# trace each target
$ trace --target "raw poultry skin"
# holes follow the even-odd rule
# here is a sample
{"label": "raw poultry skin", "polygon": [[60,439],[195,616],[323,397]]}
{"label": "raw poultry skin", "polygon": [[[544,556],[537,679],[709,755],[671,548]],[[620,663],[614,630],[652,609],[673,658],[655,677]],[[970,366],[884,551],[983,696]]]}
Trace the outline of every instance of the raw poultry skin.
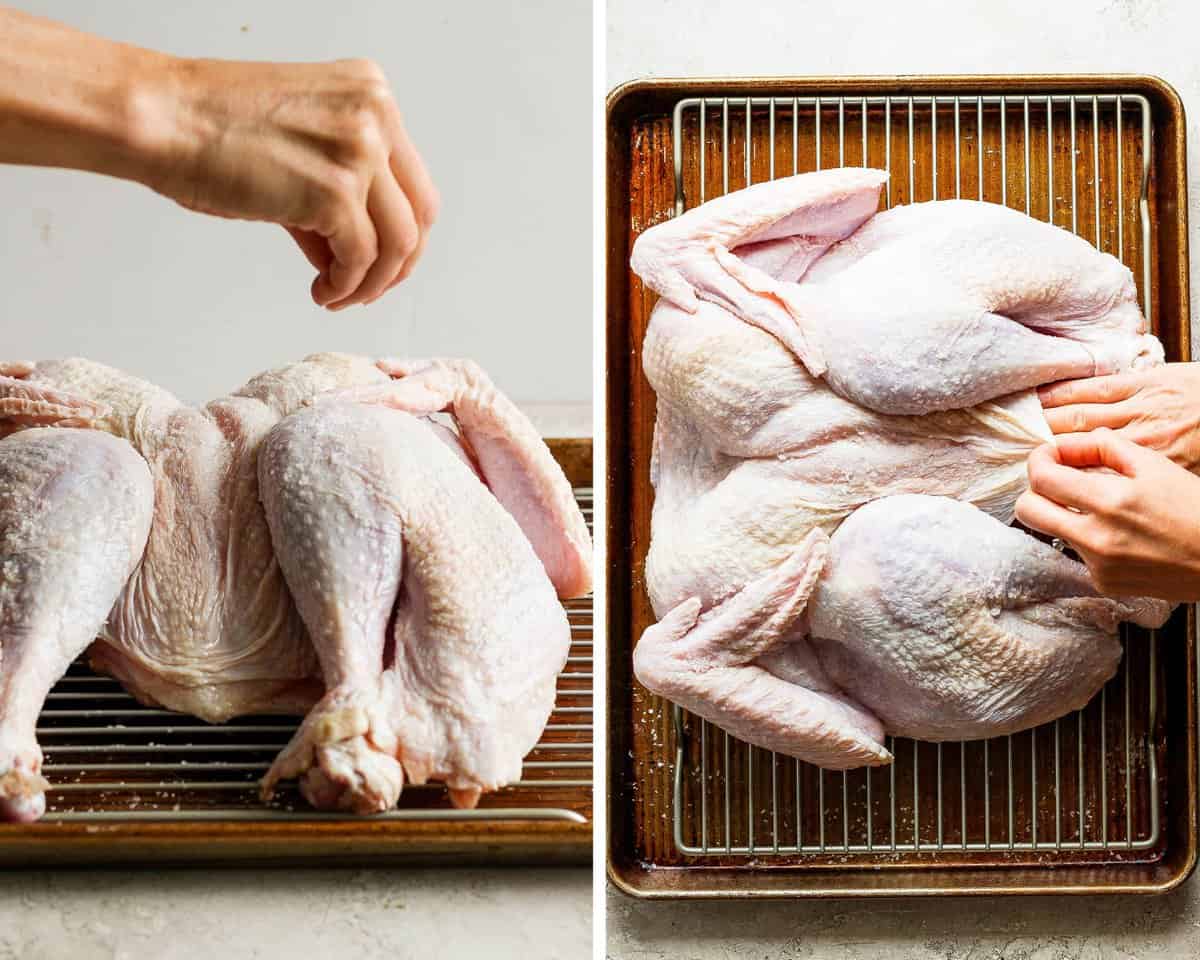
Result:
{"label": "raw poultry skin", "polygon": [[658,399],[651,475],[655,496],[645,582],[659,622],[646,630],[634,651],[634,671],[643,685],[754,744],[833,769],[887,763],[886,734],[934,740],[987,737],[1034,726],[1083,705],[1117,669],[1119,620],[1161,626],[1171,609],[1164,602],[1100,597],[1083,566],[1007,524],[1026,481],[1025,458],[1051,436],[1033,388],[1044,382],[1158,364],[1164,355],[1137,308],[1133,278],[1119,262],[1064,231],[994,204],[940,200],[876,213],[885,173],[846,168],[773,181],[720,198],[644,232],[633,249],[632,267],[660,295],[643,344],[643,367]]}
{"label": "raw poultry skin", "polygon": [[[45,785],[34,727],[46,692],[85,648],[95,668],[115,676],[142,701],[216,721],[247,713],[309,713],[263,783],[268,797],[280,777],[299,777],[304,794],[317,807],[375,813],[394,805],[404,781],[444,780],[460,806],[520,776],[522,759],[538,738],[554,704],[556,679],[569,649],[569,628],[559,600],[590,590],[590,540],[569,485],[535,430],[476,365],[467,361],[403,362],[324,354],[258,376],[231,396],[194,410],[151,384],[87,360],[0,366],[0,819],[33,820],[43,813]],[[429,419],[441,410],[451,414],[456,430]]]}

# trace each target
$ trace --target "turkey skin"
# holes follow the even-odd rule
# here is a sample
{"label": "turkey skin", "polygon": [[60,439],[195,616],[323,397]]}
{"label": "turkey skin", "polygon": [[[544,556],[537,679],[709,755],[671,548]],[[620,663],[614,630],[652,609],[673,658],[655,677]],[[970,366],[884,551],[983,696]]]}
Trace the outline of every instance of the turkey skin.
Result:
{"label": "turkey skin", "polygon": [[634,648],[634,670],[641,684],[751,743],[833,769],[889,763],[888,734],[932,740],[984,738],[1032,727],[1084,705],[1114,673],[1120,657],[1119,622],[1160,627],[1171,611],[1163,601],[1100,596],[1083,565],[1010,525],[1031,450],[1052,438],[1034,388],[1043,383],[1161,364],[1164,353],[1138,308],[1134,280],[1122,263],[1067,232],[996,204],[941,200],[878,211],[882,171],[857,168],[798,175],[727,194],[642,233],[632,251],[632,268],[659,297],[643,342],[643,367],[658,399],[650,479],[655,491],[645,583],[658,620]]}

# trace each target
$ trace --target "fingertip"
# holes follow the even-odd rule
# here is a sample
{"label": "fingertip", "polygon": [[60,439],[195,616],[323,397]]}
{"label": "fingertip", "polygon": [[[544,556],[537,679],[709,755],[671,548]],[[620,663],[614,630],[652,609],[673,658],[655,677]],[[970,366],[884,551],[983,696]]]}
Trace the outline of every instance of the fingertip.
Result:
{"label": "fingertip", "polygon": [[423,182],[416,186],[414,194],[409,197],[418,222],[425,231],[432,228],[440,215],[442,207],[442,198],[440,192],[430,177],[426,169]]}
{"label": "fingertip", "polygon": [[313,301],[317,306],[323,307],[328,301],[327,291],[323,274],[318,274],[313,280],[310,286],[310,294]]}
{"label": "fingertip", "polygon": [[326,298],[323,305],[327,309],[335,312],[361,302],[359,294],[359,284],[353,276],[348,275],[339,283],[335,283],[331,276],[326,285]]}
{"label": "fingertip", "polygon": [[392,280],[384,291],[386,293],[393,289],[407,278],[404,273],[400,273]]}
{"label": "fingertip", "polygon": [[[1056,434],[1051,442],[1053,449],[1053,458],[1057,463],[1068,466],[1072,465],[1079,466],[1081,451],[1085,448],[1080,444],[1081,439],[1086,439],[1089,435],[1083,435],[1071,433]],[[1097,449],[1093,438],[1087,442],[1087,449],[1092,450]]]}
{"label": "fingertip", "polygon": [[1043,412],[1045,421],[1052,435],[1056,436],[1071,432],[1071,426],[1067,412],[1068,408],[1063,408],[1052,406],[1043,406]]}
{"label": "fingertip", "polygon": [[318,305],[327,309],[332,309],[340,306],[345,298],[345,292],[336,285],[329,271],[325,271],[315,278],[312,285],[312,295],[314,300]]}
{"label": "fingertip", "polygon": [[414,246],[402,264],[396,275],[389,284],[387,290],[406,280],[412,274],[421,258],[427,245],[428,233],[426,228],[420,233]]}
{"label": "fingertip", "polygon": [[1046,384],[1038,387],[1037,392],[1039,400],[1043,408],[1057,406],[1056,399],[1060,392],[1056,390],[1057,384]]}
{"label": "fingertip", "polygon": [[1028,527],[1033,527],[1029,520],[1028,506],[1032,497],[1037,496],[1031,489],[1026,489],[1016,500],[1014,506],[1014,516],[1019,522]]}

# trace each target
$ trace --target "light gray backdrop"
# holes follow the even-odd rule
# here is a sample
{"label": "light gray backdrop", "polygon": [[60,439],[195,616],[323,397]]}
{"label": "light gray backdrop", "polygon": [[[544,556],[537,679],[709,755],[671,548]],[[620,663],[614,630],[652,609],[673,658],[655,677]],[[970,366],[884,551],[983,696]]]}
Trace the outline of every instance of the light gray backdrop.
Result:
{"label": "light gray backdrop", "polygon": [[138,186],[80,173],[14,168],[0,169],[0,356],[9,360],[81,355],[119,365],[162,384],[190,402],[202,402],[235,387],[254,373],[313,351],[331,349],[375,354],[470,355],[550,431],[590,432],[591,368],[590,308],[591,28],[589,0],[500,3],[289,2],[282,0],[153,3],[146,0],[20,0],[14,5],[110,37],[179,54],[295,61],[367,56],[383,65],[416,144],[426,158],[443,197],[442,215],[420,266],[410,280],[374,305],[330,315],[312,305],[307,290],[313,271],[280,227],[223,221],[190,213]]}

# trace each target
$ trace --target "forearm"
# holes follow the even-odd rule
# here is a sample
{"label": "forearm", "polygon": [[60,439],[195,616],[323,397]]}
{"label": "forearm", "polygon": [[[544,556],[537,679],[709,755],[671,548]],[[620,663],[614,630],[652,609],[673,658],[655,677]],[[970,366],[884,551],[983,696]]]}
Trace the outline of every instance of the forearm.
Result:
{"label": "forearm", "polygon": [[437,212],[438,196],[422,160],[409,138],[381,69],[367,60],[346,60],[323,64],[245,62],[174,57],[96,37],[0,6],[0,162],[71,168],[137,181],[191,210],[232,218],[271,222],[286,227],[318,274],[312,285],[313,300],[332,309],[372,302],[408,275],[422,251]]}
{"label": "forearm", "polygon": [[0,162],[81,169],[144,182],[151,178],[157,134],[170,118],[164,92],[170,76],[168,56],[92,36],[50,21],[0,7]]}

